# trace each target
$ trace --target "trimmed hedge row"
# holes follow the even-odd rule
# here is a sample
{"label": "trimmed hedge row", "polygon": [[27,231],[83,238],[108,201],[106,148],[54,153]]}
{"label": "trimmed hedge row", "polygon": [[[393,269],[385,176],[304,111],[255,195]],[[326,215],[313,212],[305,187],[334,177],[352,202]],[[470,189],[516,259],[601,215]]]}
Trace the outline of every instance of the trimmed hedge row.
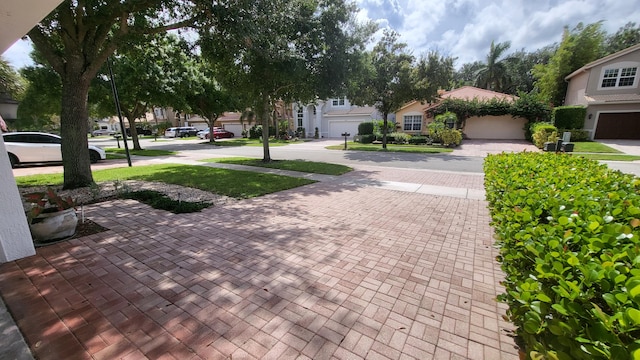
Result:
{"label": "trimmed hedge row", "polygon": [[507,291],[498,298],[509,305],[508,317],[517,327],[517,342],[531,359],[640,359],[640,179],[609,169],[595,161],[569,155],[546,153],[520,153],[489,155],[484,162],[486,194],[500,251],[498,259],[506,276],[504,284]]}

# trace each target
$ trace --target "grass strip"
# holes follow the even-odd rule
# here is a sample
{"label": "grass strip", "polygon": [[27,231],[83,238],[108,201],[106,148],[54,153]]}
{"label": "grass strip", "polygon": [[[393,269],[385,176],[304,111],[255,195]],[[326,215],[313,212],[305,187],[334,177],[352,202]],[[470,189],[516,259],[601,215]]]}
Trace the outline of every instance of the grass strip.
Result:
{"label": "grass strip", "polygon": [[261,161],[261,159],[249,158],[235,157],[233,158],[217,158],[201,160],[205,162],[211,162],[242,165],[269,168],[302,172],[329,175],[341,175],[353,170],[352,168],[343,165],[320,162],[313,162],[301,160],[273,160],[267,163]]}
{"label": "grass strip", "polygon": [[[173,164],[157,164],[145,166],[127,167],[97,170],[92,173],[95,182],[102,182],[132,180],[150,181],[181,185],[235,198],[250,198],[314,183],[315,181],[306,179],[270,174],[214,168],[204,166]],[[18,186],[62,185],[63,181],[63,174],[44,174],[15,177]]]}

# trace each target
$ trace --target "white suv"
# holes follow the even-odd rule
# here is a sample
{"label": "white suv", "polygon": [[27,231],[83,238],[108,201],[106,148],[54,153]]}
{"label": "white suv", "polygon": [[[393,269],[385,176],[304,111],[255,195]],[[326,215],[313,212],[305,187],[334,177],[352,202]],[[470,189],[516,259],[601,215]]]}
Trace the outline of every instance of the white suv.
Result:
{"label": "white suv", "polygon": [[[62,162],[61,145],[61,140],[60,136],[52,134],[36,132],[14,132],[10,133],[2,133],[5,145],[12,167],[18,164],[29,163]],[[89,145],[89,153],[91,164],[106,159],[106,154],[104,150],[96,146]]]}

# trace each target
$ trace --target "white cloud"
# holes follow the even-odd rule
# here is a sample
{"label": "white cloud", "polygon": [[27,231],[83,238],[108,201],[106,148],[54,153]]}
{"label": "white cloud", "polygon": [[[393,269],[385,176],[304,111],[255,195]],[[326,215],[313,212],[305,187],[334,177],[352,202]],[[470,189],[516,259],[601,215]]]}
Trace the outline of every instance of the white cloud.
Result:
{"label": "white cloud", "polygon": [[[502,42],[511,41],[510,52],[522,49],[533,51],[561,40],[563,27],[573,28],[580,22],[588,24],[603,20],[603,29],[611,34],[630,21],[640,22],[640,0],[571,0],[567,1],[555,0],[447,0],[443,1],[431,0],[358,0],[357,2],[369,19],[378,20],[380,25],[388,25],[400,33],[402,41],[406,42],[416,55],[437,49],[444,54],[458,58],[457,65],[478,60],[483,61],[488,51],[491,41]],[[386,4],[394,4],[387,9],[384,8]],[[404,16],[403,20],[397,19],[400,15]]]}

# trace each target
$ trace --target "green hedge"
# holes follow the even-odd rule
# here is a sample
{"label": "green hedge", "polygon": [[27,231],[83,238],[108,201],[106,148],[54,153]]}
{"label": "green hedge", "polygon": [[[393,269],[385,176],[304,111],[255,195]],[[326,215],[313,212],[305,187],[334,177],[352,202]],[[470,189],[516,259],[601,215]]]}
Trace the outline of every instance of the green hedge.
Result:
{"label": "green hedge", "polygon": [[366,135],[373,134],[374,132],[374,123],[372,122],[363,122],[358,125],[358,135]]}
{"label": "green hedge", "polygon": [[484,162],[486,195],[500,251],[499,261],[507,277],[503,283],[507,291],[498,298],[509,305],[508,317],[517,327],[517,342],[532,359],[640,359],[640,179],[608,169],[605,165],[576,156],[548,153],[503,154],[487,156]]}
{"label": "green hedge", "polygon": [[582,106],[561,106],[553,109],[552,114],[553,122],[555,126],[559,128],[572,129],[581,129],[584,127],[584,123],[586,114],[586,107]]}

